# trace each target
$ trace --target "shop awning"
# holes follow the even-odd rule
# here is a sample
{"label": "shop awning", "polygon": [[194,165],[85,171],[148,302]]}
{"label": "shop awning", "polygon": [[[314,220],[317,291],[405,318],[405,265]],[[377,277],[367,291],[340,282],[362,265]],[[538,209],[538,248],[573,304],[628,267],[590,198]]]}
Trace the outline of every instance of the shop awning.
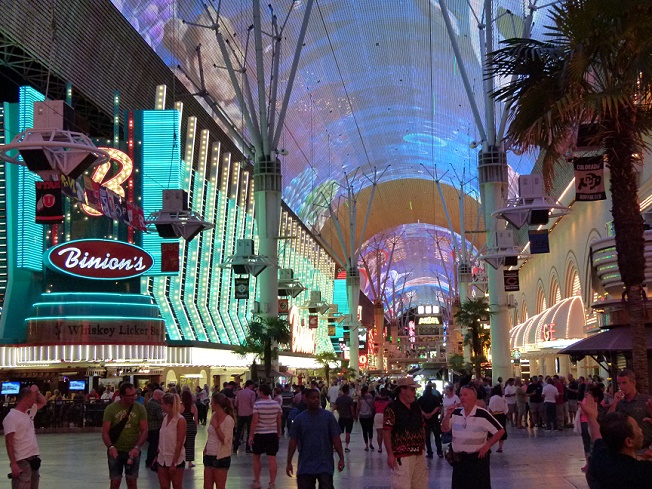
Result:
{"label": "shop awning", "polygon": [[[594,334],[587,338],[579,341],[563,349],[558,353],[573,355],[593,355],[632,351],[632,335],[631,326],[620,326],[606,331]],[[647,349],[652,351],[652,327],[645,327]]]}
{"label": "shop awning", "polygon": [[575,296],[562,300],[541,313],[514,327],[510,331],[510,348],[525,351],[539,350],[549,348],[561,349],[585,337],[584,330],[585,324],[584,307],[581,297]]}

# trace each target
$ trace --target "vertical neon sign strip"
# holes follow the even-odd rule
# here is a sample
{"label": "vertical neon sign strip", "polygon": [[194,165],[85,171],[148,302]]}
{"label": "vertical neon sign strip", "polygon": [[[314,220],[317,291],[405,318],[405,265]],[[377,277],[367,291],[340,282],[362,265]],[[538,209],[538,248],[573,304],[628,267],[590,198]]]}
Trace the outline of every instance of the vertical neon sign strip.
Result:
{"label": "vertical neon sign strip", "polygon": [[[127,118],[127,153],[132,162],[134,161],[134,112],[129,110]],[[133,204],[134,202],[134,174],[132,172],[128,180],[127,197],[127,201]],[[128,226],[128,242],[133,244],[135,241],[135,231],[132,226]],[[114,103],[116,104],[119,110],[119,92],[116,91]],[[114,111],[114,124],[118,121],[118,130],[119,128],[119,119],[116,113]],[[114,141],[114,144],[119,144],[119,141]]]}
{"label": "vertical neon sign strip", "polygon": [[[230,200],[228,195],[231,171],[231,154],[227,153],[223,158],[223,172],[221,186],[221,195],[220,216],[218,221],[221,227],[221,235],[220,240],[223,258],[233,254],[233,248],[232,244],[234,235],[229,222]],[[230,301],[232,273],[230,268],[225,268],[220,275],[219,288],[219,298],[218,309],[223,319],[229,335],[230,344],[239,344],[240,341],[234,327],[229,311],[229,303]]]}
{"label": "vertical neon sign strip", "polygon": [[[186,267],[190,258],[189,249],[189,245],[184,238],[179,241],[180,254],[179,265],[180,275],[171,279],[169,290],[169,298],[185,339],[189,340],[193,340],[197,338],[196,332],[191,323],[189,308],[187,309],[184,301],[188,275]],[[183,184],[180,188],[184,189],[188,192],[191,202],[193,198],[192,187],[192,179],[193,177],[192,166],[194,155],[195,136],[197,121],[196,117],[190,117],[188,120],[184,154],[185,158],[181,163]]]}
{"label": "vertical neon sign strip", "polygon": [[[35,182],[41,180],[36,174],[29,171],[27,167],[20,165],[18,169],[18,200],[20,204],[17,208],[18,217],[17,222],[17,234],[16,238],[17,260],[16,267],[25,268],[38,272],[42,271],[42,255],[44,244],[44,237],[43,226],[35,223],[36,202],[35,187]],[[33,127],[33,108],[34,102],[41,102],[45,100],[45,96],[30,87],[24,87],[19,88],[19,132]]]}
{"label": "vertical neon sign strip", "polygon": [[[232,255],[235,251],[235,244],[237,239],[242,236],[240,229],[241,228],[238,217],[238,209],[237,205],[238,191],[240,184],[240,163],[234,161],[229,194],[229,207],[227,235],[229,239],[228,243],[231,248],[227,255]],[[231,269],[231,277],[229,280],[229,293],[227,305],[229,313],[235,328],[238,339],[241,343],[247,335],[238,313],[239,305],[239,300],[232,299],[233,293],[233,274]]]}
{"label": "vertical neon sign strip", "polygon": [[[207,336],[207,340],[211,342],[219,342],[219,337],[213,320],[206,306],[208,299],[208,283],[210,270],[213,229],[201,233],[195,238],[198,242],[198,260],[196,261],[195,296],[194,304],[201,318],[201,324]],[[197,207],[200,213],[210,220],[214,207],[215,190],[212,181],[215,175],[206,169],[209,164],[209,139],[210,134],[208,130],[203,130],[201,134],[198,181],[201,181],[201,199],[193,199],[193,204],[201,203]],[[216,162],[214,153],[210,163]]]}
{"label": "vertical neon sign strip", "polygon": [[[0,217],[0,307],[2,307],[4,302],[8,281],[8,259],[7,240],[8,236],[7,221],[7,212],[5,211],[4,216]],[[7,140],[12,140],[9,121],[9,104],[5,103],[0,103],[0,145],[6,144]],[[0,201],[7,202],[7,189],[6,162],[0,160]]]}
{"label": "vertical neon sign strip", "polygon": [[[179,142],[179,133],[180,123],[179,112],[175,110],[159,111],[138,111],[133,114],[134,124],[134,140],[139,140],[140,164],[142,183],[142,205],[145,217],[162,208],[162,190],[168,188],[172,189],[181,188],[181,162]],[[183,339],[178,324],[167,298],[168,276],[153,278],[152,293],[161,310],[161,314],[165,318],[167,332],[170,339],[175,340]],[[161,244],[172,240],[164,240],[155,233],[143,233],[143,247],[154,257],[155,263],[149,275],[160,275],[161,253]],[[129,149],[135,153],[135,144]]]}

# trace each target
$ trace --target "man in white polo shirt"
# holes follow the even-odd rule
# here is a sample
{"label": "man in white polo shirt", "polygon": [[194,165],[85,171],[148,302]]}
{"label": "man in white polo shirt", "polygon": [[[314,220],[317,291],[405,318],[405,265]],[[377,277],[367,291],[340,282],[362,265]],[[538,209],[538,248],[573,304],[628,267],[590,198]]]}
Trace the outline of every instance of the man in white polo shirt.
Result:
{"label": "man in white polo shirt", "polygon": [[505,432],[501,424],[485,409],[477,406],[477,392],[474,387],[467,385],[462,388],[460,393],[461,407],[457,408],[449,407],[442,423],[442,432],[452,431],[452,443],[449,449],[453,449],[459,460],[453,466],[452,489],[466,489],[472,487],[476,489],[490,489],[490,462],[489,455],[491,446],[498,442]]}
{"label": "man in white polo shirt", "polygon": [[35,384],[30,387],[21,389],[17,397],[17,405],[7,415],[3,421],[3,426],[7,451],[10,462],[12,482],[12,489],[37,489],[39,484],[40,453],[36,438],[33,420],[38,410],[45,406],[46,400]]}

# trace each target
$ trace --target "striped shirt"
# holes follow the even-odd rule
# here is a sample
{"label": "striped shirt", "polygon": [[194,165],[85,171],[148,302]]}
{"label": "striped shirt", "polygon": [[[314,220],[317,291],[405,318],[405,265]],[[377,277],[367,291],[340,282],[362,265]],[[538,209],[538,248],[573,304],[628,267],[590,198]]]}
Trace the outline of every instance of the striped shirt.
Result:
{"label": "striped shirt", "polygon": [[474,405],[473,410],[466,417],[463,406],[454,410],[451,420],[452,428],[452,444],[455,451],[460,452],[473,453],[478,452],[487,441],[488,434],[492,435],[502,429],[502,425],[485,409]]}
{"label": "striped shirt", "polygon": [[260,399],[255,402],[253,410],[254,415],[258,413],[258,420],[255,431],[255,434],[260,434],[279,433],[279,428],[277,425],[277,420],[278,414],[282,412],[281,405],[273,399],[268,398],[266,399]]}

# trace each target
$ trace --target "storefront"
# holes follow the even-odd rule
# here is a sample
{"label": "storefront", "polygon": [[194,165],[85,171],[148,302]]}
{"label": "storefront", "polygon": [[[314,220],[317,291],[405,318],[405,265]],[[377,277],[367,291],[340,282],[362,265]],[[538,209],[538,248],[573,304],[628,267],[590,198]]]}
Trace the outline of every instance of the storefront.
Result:
{"label": "storefront", "polygon": [[578,295],[560,301],[546,310],[511,329],[510,338],[515,376],[548,375],[566,375],[570,373],[577,376],[597,373],[598,366],[591,358],[586,358],[578,362],[572,362],[570,356],[565,354],[560,354],[561,350],[585,338],[585,318],[583,301]]}

